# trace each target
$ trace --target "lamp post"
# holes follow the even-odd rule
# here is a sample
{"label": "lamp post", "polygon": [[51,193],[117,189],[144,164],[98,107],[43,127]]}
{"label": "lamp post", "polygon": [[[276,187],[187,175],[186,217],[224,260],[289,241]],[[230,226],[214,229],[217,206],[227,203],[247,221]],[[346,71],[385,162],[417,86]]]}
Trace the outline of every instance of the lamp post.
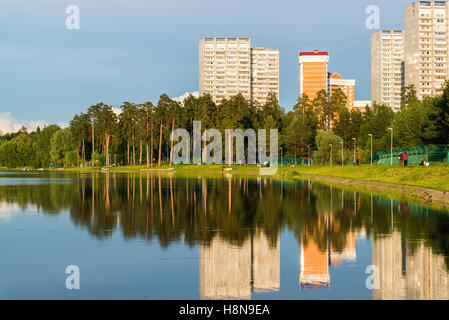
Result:
{"label": "lamp post", "polygon": [[368,134],[369,137],[370,135],[371,141],[371,167],[373,164],[373,136],[372,134]]}
{"label": "lamp post", "polygon": [[389,128],[387,129],[391,130],[391,165],[393,165],[393,128]]}
{"label": "lamp post", "polygon": [[281,166],[283,166],[283,158],[282,151],[282,147],[280,147],[281,155]]}
{"label": "lamp post", "polygon": [[340,143],[342,147],[341,161],[341,165],[343,168],[344,156],[344,143],[341,141]]}
{"label": "lamp post", "polygon": [[356,142],[357,144],[357,140],[356,138],[352,138],[353,141],[354,139],[354,163],[356,163],[356,144],[357,146]]}
{"label": "lamp post", "polygon": [[331,148],[330,149],[330,165],[332,168],[332,161],[333,163],[332,159],[333,161],[332,156],[333,148],[332,144],[329,144]]}
{"label": "lamp post", "polygon": [[307,146],[308,150],[308,167],[310,167],[310,146],[309,145]]}

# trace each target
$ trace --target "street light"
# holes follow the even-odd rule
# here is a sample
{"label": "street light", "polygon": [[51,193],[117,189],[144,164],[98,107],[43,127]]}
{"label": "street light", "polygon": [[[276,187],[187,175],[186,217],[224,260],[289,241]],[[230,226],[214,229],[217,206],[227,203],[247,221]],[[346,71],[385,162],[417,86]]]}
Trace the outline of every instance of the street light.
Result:
{"label": "street light", "polygon": [[308,150],[308,167],[310,167],[310,146],[309,145],[307,146]]}
{"label": "street light", "polygon": [[341,161],[341,165],[343,168],[344,156],[344,144],[341,140],[340,143],[342,147],[342,152]]}
{"label": "street light", "polygon": [[371,134],[369,134],[367,135],[371,137],[371,167],[373,164],[373,135]]}
{"label": "street light", "polygon": [[357,140],[356,138],[352,138],[353,141],[354,139],[354,163],[356,163],[356,150]]}
{"label": "street light", "polygon": [[331,149],[330,154],[330,165],[332,168],[332,164],[333,160],[332,162],[333,158],[332,160],[332,154],[333,148],[332,144],[329,144],[331,148],[330,151]]}
{"label": "street light", "polygon": [[393,165],[393,128],[389,128],[387,129],[391,130],[391,165]]}
{"label": "street light", "polygon": [[280,147],[281,155],[281,166],[283,166],[282,152],[282,147]]}

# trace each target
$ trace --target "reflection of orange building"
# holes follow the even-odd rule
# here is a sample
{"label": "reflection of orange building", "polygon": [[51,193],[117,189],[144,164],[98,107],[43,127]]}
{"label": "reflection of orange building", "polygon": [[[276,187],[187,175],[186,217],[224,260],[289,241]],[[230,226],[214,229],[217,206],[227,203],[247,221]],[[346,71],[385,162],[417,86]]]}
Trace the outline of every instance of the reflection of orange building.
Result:
{"label": "reflection of orange building", "polygon": [[318,91],[323,90],[327,92],[328,88],[328,68],[329,56],[328,52],[321,52],[317,50],[311,52],[300,52],[299,55],[300,77],[299,81],[300,83],[300,97],[304,94],[308,96],[310,100],[314,99],[316,96]]}
{"label": "reflection of orange building", "polygon": [[[303,287],[311,286],[320,287],[328,287],[330,284],[330,279],[328,257],[329,252],[327,246],[324,251],[320,249],[312,237],[304,237],[301,242],[300,281],[300,286]],[[303,242],[307,242],[306,246]]]}
{"label": "reflection of orange building", "polygon": [[346,236],[346,246],[343,251],[339,253],[334,251],[331,252],[331,264],[335,266],[337,266],[341,264],[343,260],[350,261],[356,261],[356,254],[355,237],[356,239],[355,233],[351,232],[348,232]]}
{"label": "reflection of orange building", "polygon": [[346,235],[345,248],[340,252],[335,252],[330,246],[330,242],[326,242],[319,247],[317,238],[332,240],[328,237],[332,234],[337,234],[341,227],[338,219],[335,219],[333,213],[329,213],[329,215],[323,215],[322,219],[318,220],[316,228],[312,234],[303,233],[301,240],[300,275],[300,288],[304,287],[313,286],[317,288],[330,286],[330,265],[338,266],[343,260],[350,261],[356,261],[356,234],[349,229]]}
{"label": "reflection of orange building", "polygon": [[353,79],[344,79],[337,73],[329,73],[329,89],[330,97],[337,89],[341,89],[345,95],[347,99],[346,106],[348,109],[352,109],[354,107],[355,89],[355,82],[357,82]]}

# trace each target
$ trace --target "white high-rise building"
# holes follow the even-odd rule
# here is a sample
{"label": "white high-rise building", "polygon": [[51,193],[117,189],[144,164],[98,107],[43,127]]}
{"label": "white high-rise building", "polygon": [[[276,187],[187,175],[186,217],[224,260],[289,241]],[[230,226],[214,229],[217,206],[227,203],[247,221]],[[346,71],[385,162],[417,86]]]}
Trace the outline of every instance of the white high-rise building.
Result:
{"label": "white high-rise building", "polygon": [[259,102],[261,104],[265,103],[269,93],[275,93],[278,100],[279,98],[279,49],[253,48],[251,51],[251,100]]}
{"label": "white high-rise building", "polygon": [[279,97],[279,53],[277,49],[251,48],[250,38],[202,38],[199,43],[199,92],[200,96],[207,94],[211,95],[214,101],[218,103],[223,99],[228,99],[240,93],[248,100],[264,103],[269,92],[274,92]]}
{"label": "white high-rise building", "polygon": [[250,57],[251,55],[249,38],[202,38],[199,44],[199,90],[200,96],[210,94],[216,103],[240,93],[248,100],[250,100],[251,90],[250,82],[251,78],[251,66]]}
{"label": "white high-rise building", "polygon": [[401,102],[401,96],[404,86],[404,32],[400,30],[381,30],[372,34],[371,41],[371,87],[372,101],[381,104],[389,105],[396,111],[400,110]]}
{"label": "white high-rise building", "polygon": [[414,84],[416,89],[418,98],[441,93],[441,87],[448,75],[448,28],[449,6],[447,1],[418,1],[409,5],[405,9],[405,50],[406,54],[405,65],[405,85]]}

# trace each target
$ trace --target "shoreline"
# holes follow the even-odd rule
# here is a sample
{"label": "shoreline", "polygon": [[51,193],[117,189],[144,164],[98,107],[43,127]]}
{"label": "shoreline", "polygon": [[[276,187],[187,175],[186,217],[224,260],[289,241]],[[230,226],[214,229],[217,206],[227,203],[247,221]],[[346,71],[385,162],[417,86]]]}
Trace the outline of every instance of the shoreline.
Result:
{"label": "shoreline", "polygon": [[[373,167],[367,166],[354,167],[348,166],[343,168],[339,167],[280,167],[275,175],[265,176],[280,180],[300,180],[309,179],[335,186],[374,192],[385,195],[394,195],[412,200],[416,200],[427,205],[436,205],[445,209],[449,208],[449,168],[445,167],[429,168],[410,167],[406,168],[401,167],[377,166]],[[204,176],[230,175],[261,176],[260,168],[254,165],[244,166],[237,165],[231,166],[232,170],[221,171],[223,167],[228,168],[230,166],[218,165],[177,165],[171,167],[167,165],[159,167],[147,168],[143,166],[128,166],[105,169],[97,167],[79,168],[69,168],[47,169],[43,171],[33,170],[32,172],[81,172],[85,173],[94,172],[132,173],[187,174],[196,174]],[[0,171],[15,171],[30,172],[19,169],[11,169],[1,168]],[[438,188],[428,188],[429,180],[433,181]],[[401,183],[396,183],[398,178]]]}
{"label": "shoreline", "polygon": [[342,188],[347,187],[354,189],[374,192],[386,196],[390,195],[397,196],[401,196],[408,200],[414,200],[429,206],[436,206],[443,209],[449,209],[449,192],[432,189],[428,188],[394,184],[390,183],[361,180],[356,180],[331,176],[323,176],[311,174],[305,174],[301,177]]}

